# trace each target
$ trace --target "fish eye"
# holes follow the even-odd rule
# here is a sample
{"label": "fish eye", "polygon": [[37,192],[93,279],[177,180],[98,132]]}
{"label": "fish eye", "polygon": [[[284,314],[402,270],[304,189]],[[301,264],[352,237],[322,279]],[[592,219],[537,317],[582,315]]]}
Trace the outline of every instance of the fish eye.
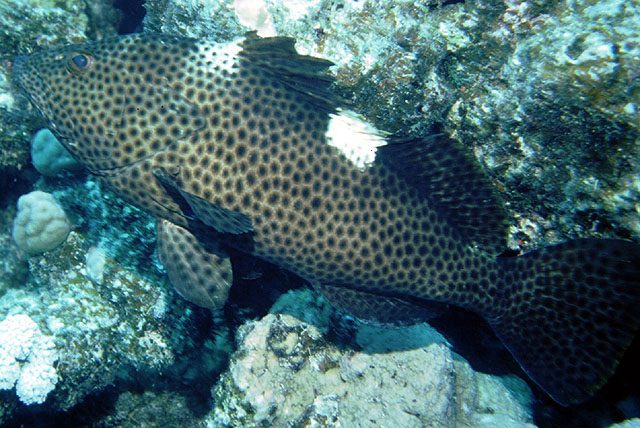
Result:
{"label": "fish eye", "polygon": [[85,72],[91,68],[95,59],[91,55],[81,52],[73,52],[67,56],[67,66],[68,70],[75,74],[80,74]]}

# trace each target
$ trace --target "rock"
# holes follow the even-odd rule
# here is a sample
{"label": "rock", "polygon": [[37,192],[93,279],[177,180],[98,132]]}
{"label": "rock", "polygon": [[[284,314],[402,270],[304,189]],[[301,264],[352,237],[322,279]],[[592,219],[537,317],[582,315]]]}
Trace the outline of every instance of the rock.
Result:
{"label": "rock", "polygon": [[[522,380],[500,378],[474,372],[466,361],[454,353],[444,338],[426,324],[396,329],[384,329],[358,324],[354,343],[343,348],[327,340],[332,309],[309,290],[295,290],[281,297],[270,314],[260,320],[247,323],[238,331],[238,349],[233,356],[229,367],[213,390],[214,408],[206,420],[213,426],[247,427],[270,426],[276,427],[297,426],[351,427],[382,426],[421,427],[426,426],[453,427],[460,426],[487,427],[494,423],[510,423],[504,426],[531,427],[531,393]],[[304,321],[294,315],[303,313]]]}
{"label": "rock", "polygon": [[608,428],[640,428],[640,418],[633,418],[617,424],[610,425]]}
{"label": "rock", "polygon": [[[166,378],[191,379],[208,376],[218,371],[228,355],[224,325],[221,321],[210,321],[212,330],[211,338],[201,337],[193,331],[197,323],[195,314],[161,277],[146,277],[124,268],[106,254],[101,254],[100,269],[93,265],[91,277],[87,271],[85,238],[73,231],[66,242],[57,249],[29,259],[31,283],[8,289],[0,299],[0,319],[20,314],[24,314],[34,320],[51,339],[58,350],[56,369],[60,379],[47,402],[49,412],[65,411],[86,399],[89,394],[98,393],[108,386],[142,376],[147,382],[164,374]],[[179,355],[186,360],[177,362]],[[93,253],[101,251],[94,248]]]}
{"label": "rock", "polygon": [[208,37],[218,40],[227,40],[247,30],[241,25],[235,12],[232,0],[192,0],[186,1],[160,0],[153,2],[145,2],[144,6],[147,11],[143,23],[146,32],[159,32],[171,34],[180,34],[192,37]]}
{"label": "rock", "polygon": [[11,287],[17,284],[22,284],[26,282],[29,273],[28,268],[28,264],[23,255],[16,245],[10,233],[11,228],[0,221],[0,225],[4,226],[1,230],[7,230],[6,234],[0,232],[0,297]]}
{"label": "rock", "polygon": [[197,420],[190,410],[186,398],[172,392],[157,393],[147,392],[140,394],[125,392],[118,397],[113,414],[107,416],[93,425],[98,428],[138,428],[143,420],[146,428],[165,428],[169,427],[192,428],[204,428],[204,424]]}

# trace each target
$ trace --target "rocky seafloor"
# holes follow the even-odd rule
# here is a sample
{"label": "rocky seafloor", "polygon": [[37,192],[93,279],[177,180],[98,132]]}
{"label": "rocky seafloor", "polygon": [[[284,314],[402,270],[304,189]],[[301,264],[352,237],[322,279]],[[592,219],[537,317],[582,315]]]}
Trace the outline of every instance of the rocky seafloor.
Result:
{"label": "rocky seafloor", "polygon": [[[240,259],[232,261],[248,274],[236,280],[224,311],[214,312],[191,306],[172,290],[155,253],[155,221],[127,204],[72,163],[45,131],[36,134],[44,125],[11,83],[12,57],[59,45],[135,31],[160,32],[227,40],[254,28],[264,35],[294,36],[298,51],[332,60],[337,92],[380,129],[407,136],[420,136],[439,130],[471,148],[505,201],[510,221],[510,247],[524,251],[575,237],[616,237],[640,242],[640,3],[621,0],[494,0],[379,0],[237,1],[225,0],[90,1],[0,0],[0,405],[0,426],[195,427],[367,427],[371,426],[434,427],[640,427],[640,398],[637,343],[633,345],[610,384],[585,404],[563,409],[534,387],[485,324],[473,315],[452,309],[429,324],[385,330],[361,324],[335,311],[302,281],[272,266]],[[63,243],[41,254],[31,254],[11,236],[18,198],[34,190],[50,193],[67,215],[70,230]]]}

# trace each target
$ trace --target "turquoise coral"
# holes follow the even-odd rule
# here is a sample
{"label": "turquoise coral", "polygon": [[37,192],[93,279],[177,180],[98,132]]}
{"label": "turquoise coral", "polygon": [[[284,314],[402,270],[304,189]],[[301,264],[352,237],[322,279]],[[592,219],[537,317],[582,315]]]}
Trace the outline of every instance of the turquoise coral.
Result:
{"label": "turquoise coral", "polygon": [[31,159],[34,166],[42,175],[49,176],[54,176],[65,170],[79,170],[80,166],[53,134],[48,129],[44,128],[36,132],[31,142]]}

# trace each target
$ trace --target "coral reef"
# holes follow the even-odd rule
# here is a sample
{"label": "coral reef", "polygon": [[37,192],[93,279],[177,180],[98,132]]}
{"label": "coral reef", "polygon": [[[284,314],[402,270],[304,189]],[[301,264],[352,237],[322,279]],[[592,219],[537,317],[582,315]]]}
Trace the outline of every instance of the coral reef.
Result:
{"label": "coral reef", "polygon": [[[44,334],[51,337],[58,351],[56,364],[59,380],[46,403],[50,412],[67,410],[80,403],[90,394],[98,392],[115,383],[129,382],[140,377],[157,380],[161,374],[180,383],[192,381],[220,371],[230,349],[227,336],[228,332],[222,320],[210,318],[210,329],[197,334],[202,313],[195,312],[177,295],[163,278],[157,264],[150,263],[155,231],[153,221],[108,193],[102,193],[94,181],[79,181],[75,177],[69,181],[39,181],[39,187],[54,193],[66,211],[73,213],[74,229],[62,246],[41,255],[32,255],[28,260],[28,275],[10,264],[4,265],[0,277],[5,278],[5,271],[22,281],[7,281],[0,296],[0,320],[12,316],[28,316],[37,324]],[[10,395],[0,423],[7,420],[16,410]],[[0,233],[0,242],[10,242],[11,238],[8,231]],[[7,244],[7,250],[10,254],[12,245]]]}
{"label": "coral reef", "polygon": [[[167,343],[171,331],[166,332],[162,321],[166,315],[166,291],[119,267],[111,261],[111,270],[105,277],[105,285],[94,284],[86,274],[82,238],[73,232],[68,240],[58,249],[40,256],[30,258],[29,262],[34,281],[33,287],[8,290],[0,302],[0,314],[26,314],[44,327],[53,337],[59,351],[57,369],[62,380],[52,395],[56,406],[63,409],[73,406],[87,394],[96,391],[113,382],[116,376],[129,365],[140,369],[166,367],[174,361],[174,351]],[[171,327],[180,328],[179,321]]]}
{"label": "coral reef", "polygon": [[[177,297],[168,285],[155,256],[155,221],[82,174],[39,178],[30,161],[29,139],[42,126],[23,98],[12,93],[10,79],[12,57],[57,45],[114,35],[120,15],[110,0],[91,2],[81,0],[0,0],[0,209],[0,330],[15,318],[57,358],[49,386],[39,389],[12,388],[32,360],[7,356],[6,340],[0,344],[0,413],[1,426],[29,403],[41,402],[45,413],[68,411],[113,384],[122,390],[111,414],[94,421],[96,426],[287,426],[291,424],[323,426],[366,426],[371,423],[413,426],[532,426],[532,393],[518,377],[483,374],[453,352],[448,342],[426,325],[386,331],[354,323],[334,312],[323,300],[307,290],[293,292],[279,300],[267,317],[246,322],[238,332],[238,348],[228,369],[213,388],[211,410],[204,418],[191,411],[185,390],[204,383],[207,391],[224,364],[230,349],[228,325],[218,315],[196,310]],[[640,239],[639,49],[640,5],[625,0],[485,0],[457,1],[359,0],[261,1],[258,15],[245,8],[247,0],[160,0],[146,3],[145,30],[227,40],[255,27],[262,33],[296,37],[298,51],[333,60],[337,91],[378,128],[412,137],[443,131],[472,148],[506,201],[512,218],[511,246],[527,249],[574,236],[611,236]],[[74,227],[66,242],[47,253],[24,259],[9,233],[18,195],[36,189],[55,194]],[[591,423],[608,426],[614,418],[594,402]],[[616,410],[617,418],[637,416],[637,394],[628,399],[632,411]],[[538,419],[549,426],[569,426],[544,415],[551,406],[542,407]],[[147,392],[126,390],[140,378]],[[636,418],[611,427],[639,426]],[[585,422],[569,412],[573,427]],[[242,315],[235,314],[235,322],[243,323]],[[344,344],[334,336],[345,334]]]}
{"label": "coral reef", "polygon": [[25,284],[29,273],[27,261],[22,257],[23,253],[19,250],[9,232],[11,227],[8,219],[4,221],[0,221],[0,225],[2,232],[7,231],[7,233],[0,233],[0,299],[8,288],[15,286],[15,284]]}
{"label": "coral reef", "polygon": [[[0,300],[0,316],[29,316],[51,337],[58,350],[57,370],[60,380],[51,394],[52,409],[63,410],[68,409],[83,400],[86,396],[120,380],[142,375],[155,376],[159,373],[168,372],[178,357],[195,346],[193,336],[190,332],[195,322],[192,312],[177,295],[159,278],[152,282],[118,265],[114,260],[107,258],[101,276],[88,275],[85,257],[85,239],[73,232],[59,249],[28,259],[34,283],[22,288],[10,288]],[[221,343],[210,356],[224,362],[224,348]],[[91,278],[103,280],[97,284]]]}
{"label": "coral reef", "polygon": [[493,32],[488,36],[497,44],[502,44],[506,53],[502,58],[487,53],[486,58],[493,58],[491,66],[495,76],[482,76],[475,87],[470,87],[448,115],[447,125],[456,130],[463,140],[474,141],[478,156],[483,160],[504,190],[517,219],[518,239],[527,246],[535,246],[567,236],[614,236],[638,238],[639,213],[637,201],[639,195],[638,135],[638,86],[635,78],[638,62],[637,29],[640,25],[640,10],[637,4],[613,0],[604,2],[507,2],[507,8],[496,19]]}
{"label": "coral reef", "polygon": [[85,41],[88,27],[88,18],[85,13],[86,3],[80,0],[42,1],[34,0],[1,0],[0,8],[0,62],[11,61],[16,53],[24,54],[35,50],[54,46],[66,43]]}
{"label": "coral reef", "polygon": [[84,3],[85,7],[84,11],[88,18],[88,26],[86,33],[91,40],[100,40],[107,37],[111,37],[117,33],[123,17],[122,12],[116,8],[118,3],[134,3],[132,2],[119,2],[115,0],[92,0]]}
{"label": "coral reef", "polygon": [[140,394],[125,392],[118,397],[113,414],[106,417],[96,424],[96,428],[138,428],[143,423],[145,427],[152,428],[178,427],[183,428],[204,428],[205,424],[195,418],[186,401],[185,397],[173,393],[167,392],[156,394],[152,392],[147,392]]}
{"label": "coral reef", "polygon": [[199,38],[211,38],[215,40],[228,40],[249,29],[242,26],[235,12],[232,0],[189,0],[185,1],[159,0],[152,3],[146,2],[144,6],[147,12],[143,22],[145,32],[158,32],[172,34],[179,34]]}

